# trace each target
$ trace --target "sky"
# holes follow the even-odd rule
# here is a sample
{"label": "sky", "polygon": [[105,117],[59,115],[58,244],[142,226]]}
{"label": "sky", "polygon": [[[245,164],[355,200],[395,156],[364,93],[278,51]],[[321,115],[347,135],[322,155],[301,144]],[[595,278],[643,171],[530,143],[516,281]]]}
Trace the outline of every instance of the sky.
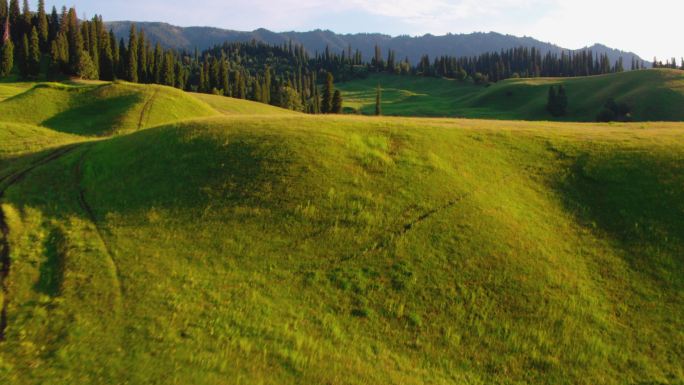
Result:
{"label": "sky", "polygon": [[[238,30],[270,29],[277,32],[328,29],[338,33],[378,32],[393,35],[411,35],[482,32],[492,31],[520,36],[529,36],[567,48],[576,49],[598,43],[636,53],[649,61],[655,56],[663,59],[684,56],[684,0],[372,0],[181,0],[69,0],[68,6],[76,6],[79,16],[91,17],[95,14],[101,14],[105,20],[161,21],[181,26],[209,26]],[[60,8],[64,3],[47,0],[46,5]]]}

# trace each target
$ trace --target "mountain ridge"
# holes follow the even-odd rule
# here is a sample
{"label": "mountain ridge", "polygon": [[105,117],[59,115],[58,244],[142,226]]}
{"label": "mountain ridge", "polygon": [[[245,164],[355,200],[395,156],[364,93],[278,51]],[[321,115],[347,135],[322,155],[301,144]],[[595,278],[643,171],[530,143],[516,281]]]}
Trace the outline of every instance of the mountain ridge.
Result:
{"label": "mountain ridge", "polygon": [[279,45],[291,41],[302,45],[312,54],[324,51],[327,46],[335,53],[350,48],[360,50],[366,59],[372,57],[376,45],[380,46],[384,54],[390,49],[395,51],[397,58],[407,58],[413,63],[417,63],[424,54],[432,58],[444,55],[459,56],[475,56],[484,53],[516,48],[522,46],[539,49],[544,53],[548,52],[559,53],[563,51],[579,51],[591,48],[595,54],[607,54],[612,63],[622,58],[627,68],[632,59],[643,61],[637,54],[609,47],[598,43],[576,50],[564,48],[552,43],[546,42],[527,36],[520,37],[496,32],[476,32],[465,34],[455,34],[437,35],[427,34],[420,36],[399,35],[395,36],[379,33],[339,34],[329,30],[318,29],[305,32],[288,31],[284,32],[274,32],[264,28],[260,28],[253,31],[243,31],[201,26],[181,27],[162,22],[111,21],[105,23],[108,28],[112,29],[118,38],[126,38],[132,23],[144,29],[147,37],[154,43],[158,42],[165,47],[190,50],[196,48],[202,50],[224,42],[246,42],[254,40],[266,43]]}

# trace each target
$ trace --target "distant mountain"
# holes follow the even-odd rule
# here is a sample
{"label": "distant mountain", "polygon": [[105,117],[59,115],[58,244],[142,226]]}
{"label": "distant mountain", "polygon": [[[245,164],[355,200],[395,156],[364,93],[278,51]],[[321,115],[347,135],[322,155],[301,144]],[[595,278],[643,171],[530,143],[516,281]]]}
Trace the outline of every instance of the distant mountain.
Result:
{"label": "distant mountain", "polygon": [[[331,31],[317,30],[306,32],[289,32],[277,33],[264,29],[260,29],[250,32],[230,30],[208,27],[179,27],[164,23],[152,22],[135,22],[137,26],[144,29],[147,36],[154,42],[158,42],[166,47],[190,50],[196,48],[201,50],[225,42],[246,42],[255,40],[271,44],[280,44],[290,41],[303,45],[310,53],[323,52],[327,45],[332,51],[339,52],[350,47],[360,50],[365,58],[372,57],[376,45],[380,46],[385,53],[389,49],[395,50],[398,58],[408,57],[412,63],[418,62],[421,56],[427,54],[432,58],[443,55],[462,56],[470,56],[523,46],[536,48],[542,51],[559,53],[567,49],[529,37],[520,37],[492,32],[487,33],[451,34],[437,36],[428,34],[420,37],[402,36],[393,37],[388,35],[364,33],[354,34],[337,34]],[[590,47],[596,54],[607,54],[613,63],[622,57],[628,69],[632,59],[642,60],[638,55],[597,44]],[[108,28],[112,29],[118,37],[127,38],[132,22],[128,21],[106,22]]]}

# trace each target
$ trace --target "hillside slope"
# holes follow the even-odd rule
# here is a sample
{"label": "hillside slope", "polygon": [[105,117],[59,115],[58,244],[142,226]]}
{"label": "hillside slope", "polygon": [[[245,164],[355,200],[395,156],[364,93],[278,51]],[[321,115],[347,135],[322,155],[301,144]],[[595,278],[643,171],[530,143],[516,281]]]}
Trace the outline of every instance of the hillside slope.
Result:
{"label": "hillside slope", "polygon": [[2,281],[6,325],[0,343],[0,378],[3,384],[59,384],[67,382],[110,384],[252,384],[456,384],[683,384],[684,320],[684,195],[684,132],[680,124],[611,125],[460,120],[313,116],[274,113],[230,114],[232,99],[224,99],[221,116],[172,123],[11,160],[29,165],[0,179],[2,243],[10,264]]}
{"label": "hillside slope", "polygon": [[107,83],[96,85],[69,85],[54,83],[42,83],[0,102],[0,120],[43,126],[61,132],[91,136],[103,136],[137,130],[183,119],[209,116],[218,114],[206,104],[178,90],[169,87],[137,85],[126,83]]}
{"label": "hillside slope", "polygon": [[548,91],[551,85],[563,85],[567,91],[569,102],[567,115],[559,120],[588,122],[594,120],[606,102],[611,98],[628,104],[632,109],[632,120],[637,121],[684,121],[684,71],[659,69],[577,78],[510,79],[487,87],[445,79],[377,75],[364,79],[338,84],[345,97],[345,105],[351,109],[347,112],[359,112],[370,115],[374,112],[376,87],[379,83],[383,89],[383,113],[387,115],[412,116],[444,116],[495,119],[554,120],[546,110]]}

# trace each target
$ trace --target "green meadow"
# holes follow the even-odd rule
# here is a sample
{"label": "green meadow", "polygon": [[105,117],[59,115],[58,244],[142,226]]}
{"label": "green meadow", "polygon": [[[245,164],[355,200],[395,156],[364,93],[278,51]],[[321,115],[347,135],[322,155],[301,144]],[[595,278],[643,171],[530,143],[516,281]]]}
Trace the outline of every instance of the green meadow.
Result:
{"label": "green meadow", "polygon": [[574,78],[552,78],[510,79],[490,85],[476,85],[469,81],[464,82],[440,78],[375,74],[366,78],[339,84],[345,98],[346,113],[374,115],[376,90],[380,84],[383,99],[382,108],[384,115],[403,116],[458,117],[486,119],[523,120],[537,121],[557,120],[547,112],[546,108],[549,86],[563,85],[567,91],[569,103],[567,115],[559,119],[565,121],[594,122],[603,105],[611,98],[632,107],[633,121],[684,121],[684,71],[679,70],[659,69],[626,72],[597,76]]}
{"label": "green meadow", "polygon": [[640,120],[682,120],[682,71],[641,71],[632,73],[563,80],[509,80],[486,88],[447,80],[377,76],[340,85],[348,108],[371,113],[378,82],[385,89],[383,111],[388,115],[422,115],[428,118],[305,115],[246,101],[125,83],[1,83],[0,91],[0,167],[2,286],[1,298],[4,327],[0,349],[0,384],[385,384],[684,384],[684,123],[664,122],[610,124],[440,118],[436,116],[542,120],[548,84],[565,82],[570,100],[568,120],[591,121],[607,96],[634,103],[634,117]]}

